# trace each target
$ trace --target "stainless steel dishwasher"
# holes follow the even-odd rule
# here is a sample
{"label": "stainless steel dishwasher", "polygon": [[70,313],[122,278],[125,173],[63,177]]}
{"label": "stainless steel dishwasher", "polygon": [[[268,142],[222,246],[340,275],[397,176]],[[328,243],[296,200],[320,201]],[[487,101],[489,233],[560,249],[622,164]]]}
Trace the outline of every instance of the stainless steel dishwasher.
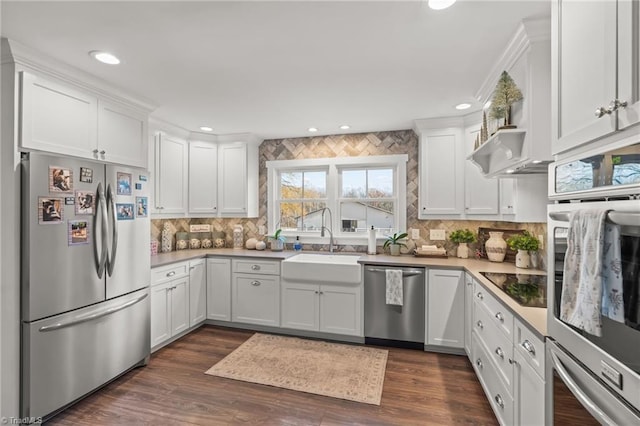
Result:
{"label": "stainless steel dishwasher", "polygon": [[[424,348],[425,328],[425,268],[364,265],[364,294],[365,316],[364,321],[365,343],[369,344],[407,347]],[[386,269],[402,270],[403,276],[403,306],[386,304]]]}

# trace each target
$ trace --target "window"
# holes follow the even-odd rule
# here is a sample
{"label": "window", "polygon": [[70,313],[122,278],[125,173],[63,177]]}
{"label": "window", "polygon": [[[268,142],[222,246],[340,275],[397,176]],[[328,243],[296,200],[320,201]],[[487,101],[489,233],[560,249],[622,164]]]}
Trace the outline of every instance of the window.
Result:
{"label": "window", "polygon": [[270,233],[281,227],[284,235],[291,237],[298,236],[306,242],[323,242],[319,238],[324,216],[324,225],[329,228],[340,244],[363,244],[366,239],[366,230],[374,226],[382,236],[405,230],[406,222],[406,169],[407,155],[383,156],[331,158],[319,159],[268,161],[268,220]]}

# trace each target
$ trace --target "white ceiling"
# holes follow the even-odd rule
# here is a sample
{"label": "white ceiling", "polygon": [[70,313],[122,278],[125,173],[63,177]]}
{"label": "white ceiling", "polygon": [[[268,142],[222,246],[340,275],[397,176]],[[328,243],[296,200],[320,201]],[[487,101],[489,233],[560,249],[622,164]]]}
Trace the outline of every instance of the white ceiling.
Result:
{"label": "white ceiling", "polygon": [[[61,61],[95,75],[135,95],[146,97],[159,105],[152,115],[194,132],[202,125],[210,125],[216,134],[251,132],[265,139],[309,135],[307,128],[315,125],[321,134],[409,129],[415,119],[469,114],[453,109],[460,102],[473,103],[473,110],[482,108],[475,95],[522,19],[550,14],[550,0],[524,1],[461,0],[446,11],[429,10],[425,2],[417,1],[289,1],[110,2],[1,1],[1,35],[51,55]],[[110,50],[123,61],[118,67],[100,64],[88,56],[89,50]],[[349,132],[338,129],[341,124],[351,124]]]}

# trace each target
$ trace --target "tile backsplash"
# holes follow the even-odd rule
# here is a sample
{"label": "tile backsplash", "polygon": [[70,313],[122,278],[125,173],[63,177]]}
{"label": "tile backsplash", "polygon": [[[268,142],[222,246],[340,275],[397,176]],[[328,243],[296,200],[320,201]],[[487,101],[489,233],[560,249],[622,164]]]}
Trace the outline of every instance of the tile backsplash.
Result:
{"label": "tile backsplash", "polygon": [[[258,234],[259,226],[267,226],[267,188],[266,161],[275,160],[288,160],[308,158],[321,158],[345,156],[356,156],[408,154],[407,173],[407,229],[419,229],[422,238],[416,241],[417,245],[426,244],[435,244],[444,245],[450,255],[455,255],[455,244],[448,241],[428,241],[429,229],[445,229],[447,237],[452,230],[467,228],[475,232],[480,228],[524,229],[535,235],[546,235],[546,223],[517,223],[498,221],[440,220],[418,220],[418,187],[419,183],[418,168],[418,136],[411,130],[296,138],[265,140],[259,147],[259,203],[259,218],[244,219],[198,218],[161,219],[151,220],[151,238],[159,240],[164,223],[169,222],[172,233],[184,231],[189,232],[189,224],[210,224],[213,231],[222,231],[226,233],[227,247],[232,246],[232,231],[235,224],[243,224],[245,239],[252,238],[262,239],[264,236]],[[366,243],[361,246],[349,246],[341,245],[336,247],[336,251],[347,251],[366,252]],[[319,250],[326,249],[328,245],[303,245],[304,250]],[[286,248],[290,249],[293,242],[289,241]],[[472,243],[471,248],[476,249]]]}

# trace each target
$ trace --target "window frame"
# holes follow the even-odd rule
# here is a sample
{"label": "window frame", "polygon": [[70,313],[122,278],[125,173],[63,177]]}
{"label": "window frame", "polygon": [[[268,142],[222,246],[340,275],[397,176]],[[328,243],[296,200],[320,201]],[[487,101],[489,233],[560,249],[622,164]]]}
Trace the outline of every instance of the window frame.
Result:
{"label": "window frame", "polygon": [[[334,237],[334,244],[343,244],[366,245],[367,233],[342,232],[342,228],[340,220],[340,203],[345,200],[341,196],[341,170],[373,168],[392,168],[394,175],[394,186],[393,191],[396,196],[393,201],[397,201],[394,206],[396,232],[405,232],[407,219],[406,214],[407,195],[406,190],[406,168],[408,160],[408,154],[355,157],[343,157],[308,159],[292,160],[274,160],[266,162],[267,172],[267,219],[269,236],[274,234],[279,220],[280,182],[280,172],[300,172],[327,170],[326,205],[331,210],[331,222],[330,226]],[[328,235],[322,238],[319,231],[310,232],[288,231],[283,230],[281,235],[285,236],[290,241],[299,236],[301,242],[311,244],[324,244],[328,242]],[[387,235],[378,233],[378,238],[382,238]]]}

